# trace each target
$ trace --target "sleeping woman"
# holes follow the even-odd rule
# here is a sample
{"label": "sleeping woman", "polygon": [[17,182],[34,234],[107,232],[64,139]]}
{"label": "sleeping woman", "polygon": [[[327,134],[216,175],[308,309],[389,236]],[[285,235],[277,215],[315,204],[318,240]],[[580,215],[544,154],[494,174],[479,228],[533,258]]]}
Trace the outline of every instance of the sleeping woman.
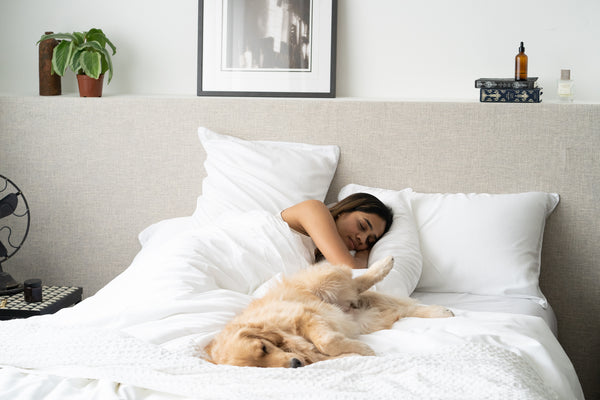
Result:
{"label": "sleeping woman", "polygon": [[370,249],[390,228],[393,218],[392,210],[375,197],[366,193],[354,193],[329,208],[323,202],[316,200],[308,200],[297,204],[282,211],[280,216],[293,230],[312,239],[317,250],[317,258],[323,257],[332,264],[342,264],[357,268],[366,268]]}

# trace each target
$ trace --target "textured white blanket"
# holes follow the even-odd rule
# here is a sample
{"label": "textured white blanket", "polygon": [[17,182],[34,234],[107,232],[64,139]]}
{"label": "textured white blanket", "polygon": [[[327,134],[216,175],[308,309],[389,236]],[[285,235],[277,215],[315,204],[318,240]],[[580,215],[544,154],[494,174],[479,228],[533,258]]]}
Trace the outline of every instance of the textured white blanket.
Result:
{"label": "textured white blanket", "polygon": [[291,273],[308,265],[310,256],[299,237],[279,218],[258,212],[214,226],[192,229],[140,252],[127,270],[97,293],[75,306],[52,315],[0,322],[0,400],[78,399],[83,398],[153,400],[182,396],[211,399],[287,399],[291,398],[356,399],[392,398],[413,399],[553,399],[583,398],[577,377],[568,358],[547,326],[540,318],[513,314],[455,311],[456,318],[434,319],[408,318],[396,323],[392,328],[360,337],[376,351],[377,357],[354,357],[328,361],[297,369],[269,369],[216,366],[194,357],[204,345],[253,299],[252,293],[275,275]]}
{"label": "textured white blanket", "polygon": [[208,399],[267,399],[271,398],[374,399],[400,398],[405,399],[534,399],[545,400],[558,398],[522,358],[511,352],[492,345],[470,344],[455,346],[427,354],[398,354],[380,357],[351,357],[323,362],[299,369],[269,369],[216,366],[194,357],[170,352],[127,335],[119,334],[114,331],[72,327],[56,327],[46,324],[42,325],[33,321],[14,325],[12,329],[0,329],[0,364],[61,376],[100,379],[138,386],[163,392]]}

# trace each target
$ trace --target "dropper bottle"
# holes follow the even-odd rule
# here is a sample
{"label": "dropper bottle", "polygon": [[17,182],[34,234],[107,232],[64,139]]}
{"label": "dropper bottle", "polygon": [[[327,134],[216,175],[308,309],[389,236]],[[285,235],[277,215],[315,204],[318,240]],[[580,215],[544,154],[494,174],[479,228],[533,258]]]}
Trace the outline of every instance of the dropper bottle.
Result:
{"label": "dropper bottle", "polygon": [[524,43],[520,42],[519,52],[515,58],[515,80],[520,81],[527,80],[528,58],[525,52]]}

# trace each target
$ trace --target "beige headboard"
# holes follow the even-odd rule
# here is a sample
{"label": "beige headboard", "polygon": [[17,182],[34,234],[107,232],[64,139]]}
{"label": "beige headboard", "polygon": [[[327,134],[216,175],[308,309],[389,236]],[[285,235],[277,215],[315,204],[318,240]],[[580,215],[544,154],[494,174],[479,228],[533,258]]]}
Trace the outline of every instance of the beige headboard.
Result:
{"label": "beige headboard", "polygon": [[541,286],[557,314],[560,339],[576,367],[588,398],[600,397],[600,339],[600,206],[600,105],[443,103],[364,101],[345,99],[317,100],[307,99],[112,97],[90,99],[63,96],[59,97],[0,97],[0,174],[10,177],[25,192],[31,208],[32,226],[28,240],[19,254],[2,266],[17,279],[40,277],[47,284],[83,285],[85,295],[91,295],[129,265],[139,248],[137,233],[150,224],[166,218],[191,215],[202,187],[204,153],[195,135],[198,125],[246,139],[280,140],[341,145],[341,159],[328,200],[344,185],[351,182],[394,189],[409,187],[422,192],[484,192],[501,193],[537,190],[559,192],[562,202],[547,222],[543,251]]}

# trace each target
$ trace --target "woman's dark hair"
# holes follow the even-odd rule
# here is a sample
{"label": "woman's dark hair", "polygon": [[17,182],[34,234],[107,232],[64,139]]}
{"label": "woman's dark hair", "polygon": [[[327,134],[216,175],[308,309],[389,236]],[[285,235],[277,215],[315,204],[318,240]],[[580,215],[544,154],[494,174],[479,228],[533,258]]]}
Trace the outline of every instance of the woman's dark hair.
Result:
{"label": "woman's dark hair", "polygon": [[330,207],[329,209],[335,221],[341,213],[358,211],[371,214],[374,214],[382,218],[385,222],[384,234],[388,231],[393,221],[393,211],[376,197],[370,194],[360,192],[352,194]]}
{"label": "woman's dark hair", "polygon": [[[393,211],[376,197],[367,193],[358,192],[351,195],[329,207],[329,211],[335,221],[342,213],[358,211],[377,215],[385,221],[384,235],[389,229],[393,221]],[[316,262],[325,259],[318,248],[315,251]]]}

